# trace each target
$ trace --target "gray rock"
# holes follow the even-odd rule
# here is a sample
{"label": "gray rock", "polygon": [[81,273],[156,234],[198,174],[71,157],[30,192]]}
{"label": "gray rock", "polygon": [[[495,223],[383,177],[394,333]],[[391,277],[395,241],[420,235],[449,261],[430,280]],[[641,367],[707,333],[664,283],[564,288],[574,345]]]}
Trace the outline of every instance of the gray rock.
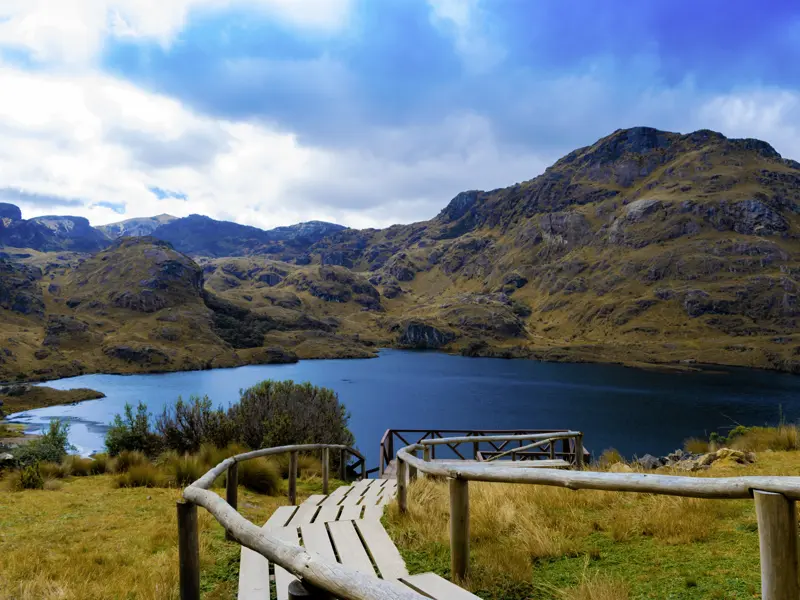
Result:
{"label": "gray rock", "polygon": [[403,325],[399,337],[398,342],[401,346],[419,349],[437,349],[443,347],[456,337],[451,333],[443,331],[429,324],[419,321],[409,321]]}
{"label": "gray rock", "polygon": [[647,216],[659,210],[662,206],[662,202],[657,199],[641,199],[632,202],[627,205],[625,211],[625,218],[631,222],[639,222]]}
{"label": "gray rock", "polygon": [[652,470],[662,466],[663,464],[661,459],[647,453],[646,455],[636,460],[638,464],[645,469]]}
{"label": "gray rock", "polygon": [[14,458],[12,454],[8,453],[0,453],[0,465],[1,465],[5,462],[9,462],[14,460]]}

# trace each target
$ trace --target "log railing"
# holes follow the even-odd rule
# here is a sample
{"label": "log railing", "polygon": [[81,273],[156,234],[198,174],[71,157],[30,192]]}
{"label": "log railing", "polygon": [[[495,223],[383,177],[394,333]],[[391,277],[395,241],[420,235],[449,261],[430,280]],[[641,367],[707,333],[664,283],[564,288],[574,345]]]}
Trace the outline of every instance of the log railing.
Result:
{"label": "log railing", "polygon": [[[800,477],[784,476],[754,476],[719,478],[709,478],[631,473],[614,473],[544,469],[521,469],[503,466],[501,462],[487,464],[448,462],[430,462],[430,448],[443,441],[424,439],[418,443],[409,445],[397,451],[398,502],[401,513],[408,511],[408,476],[412,471],[448,479],[450,492],[450,524],[451,568],[454,580],[461,580],[468,575],[469,539],[469,481],[496,482],[556,486],[576,490],[584,489],[657,494],[710,499],[754,499],[759,535],[763,600],[798,600],[800,596],[798,561],[798,535],[795,502],[800,499]],[[531,436],[506,436],[515,440],[522,438],[532,440]],[[421,449],[427,460],[415,456]],[[499,436],[483,436],[485,441]]]}
{"label": "log railing", "polygon": [[[444,439],[443,443],[456,459],[486,460],[516,445],[520,446],[529,438],[523,436],[548,433],[555,434],[567,433],[567,430],[527,429],[497,430],[387,429],[380,442],[379,473],[382,475],[395,455],[395,448],[411,445],[420,444],[423,440]],[[510,457],[514,460],[562,459],[574,465],[577,461],[574,438],[566,437],[555,440],[550,444],[539,448],[537,452],[516,453]],[[590,456],[587,450],[583,449],[583,462],[587,463]],[[436,446],[431,446],[432,459],[436,459]],[[470,438],[456,443],[456,438]],[[509,436],[522,436],[522,438],[508,439]]]}
{"label": "log railing", "polygon": [[[323,488],[328,488],[328,461],[331,450],[340,452],[341,464],[345,465],[349,454],[357,458],[356,465],[360,465],[362,476],[365,472],[365,458],[355,449],[344,445],[310,444],[263,449],[237,455],[223,461],[182,491],[184,500],[177,503],[179,539],[179,583],[181,600],[200,600],[200,586],[199,538],[197,520],[197,506],[203,506],[224,527],[227,537],[256,552],[295,575],[299,579],[290,586],[290,598],[340,598],[346,600],[427,600],[423,596],[404,586],[361,573],[338,563],[328,563],[309,553],[302,547],[282,541],[242,517],[237,510],[237,486],[238,464],[250,459],[290,452],[289,499],[296,503],[297,456],[301,452],[321,451]],[[227,472],[226,499],[209,490],[217,478]]]}

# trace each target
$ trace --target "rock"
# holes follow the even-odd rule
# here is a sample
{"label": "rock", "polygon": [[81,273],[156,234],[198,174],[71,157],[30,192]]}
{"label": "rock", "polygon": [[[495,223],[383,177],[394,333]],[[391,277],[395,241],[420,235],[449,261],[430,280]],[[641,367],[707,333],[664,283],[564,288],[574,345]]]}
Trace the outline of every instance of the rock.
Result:
{"label": "rock", "polygon": [[630,473],[635,471],[629,465],[622,463],[613,463],[609,468],[609,472],[616,473]]}
{"label": "rock", "polygon": [[656,199],[639,199],[628,204],[625,209],[625,218],[629,221],[635,223],[641,221],[647,216],[659,210],[663,205],[661,201]]}
{"label": "rock", "polygon": [[50,315],[45,328],[45,336],[43,342],[43,346],[60,346],[62,343],[87,341],[91,337],[87,333],[89,325],[85,322],[70,316]]}
{"label": "rock", "polygon": [[383,288],[383,296],[389,299],[392,299],[397,297],[403,293],[402,289],[399,285],[391,284],[386,284]]}
{"label": "rock", "polygon": [[8,219],[14,221],[22,219],[22,214],[20,208],[13,204],[7,203],[0,203],[0,219]]}
{"label": "rock", "polygon": [[638,458],[636,462],[645,469],[650,470],[655,469],[659,467],[663,464],[661,459],[656,457],[649,454],[647,454],[639,459]]}
{"label": "rock", "polygon": [[14,461],[14,457],[12,454],[8,453],[0,453],[0,467],[2,467],[3,463],[12,462]]}
{"label": "rock", "polygon": [[398,344],[407,348],[426,349],[437,349],[446,345],[456,337],[450,332],[443,331],[432,325],[419,321],[409,321],[402,325],[398,340]]}
{"label": "rock", "polygon": [[147,346],[136,347],[125,345],[119,345],[117,346],[111,346],[104,348],[104,352],[107,356],[121,360],[149,365],[159,365],[169,363],[170,359],[168,355],[160,349]]}
{"label": "rock", "polygon": [[513,287],[514,289],[518,289],[524,286],[528,283],[528,279],[515,271],[506,274],[503,279],[503,285]]}

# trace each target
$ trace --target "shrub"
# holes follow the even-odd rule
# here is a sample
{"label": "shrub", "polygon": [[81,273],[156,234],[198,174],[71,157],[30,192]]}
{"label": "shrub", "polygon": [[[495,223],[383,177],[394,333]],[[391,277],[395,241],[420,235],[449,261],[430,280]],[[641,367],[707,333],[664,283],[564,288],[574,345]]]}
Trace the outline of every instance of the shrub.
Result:
{"label": "shrub", "polygon": [[700,438],[692,437],[694,438],[689,438],[684,441],[684,450],[689,453],[696,454],[704,454],[710,451],[710,446],[709,442]]}
{"label": "shrub", "polygon": [[66,456],[71,447],[68,441],[69,425],[62,421],[54,419],[50,421],[49,430],[39,438],[14,450],[15,461],[22,467],[29,466],[42,461],[60,463]]}
{"label": "shrub", "polygon": [[238,472],[239,483],[247,489],[259,493],[269,495],[276,495],[280,492],[281,480],[277,467],[273,462],[262,457],[239,463]]}
{"label": "shrub", "polygon": [[603,451],[597,461],[599,467],[603,468],[607,468],[614,464],[619,463],[624,463],[625,461],[619,451],[614,448],[610,448]]}
{"label": "shrub", "polygon": [[187,403],[179,397],[176,403],[172,406],[164,408],[162,414],[156,419],[156,429],[165,447],[182,453],[198,451],[202,443],[209,443],[219,448],[223,448],[236,439],[236,427],[222,408],[213,409],[211,401],[206,395],[202,398],[192,396]]}
{"label": "shrub", "polygon": [[22,468],[19,473],[19,477],[18,481],[19,489],[44,489],[44,481],[39,470],[38,464],[33,464]]}
{"label": "shrub", "polygon": [[181,455],[174,451],[170,451],[158,456],[157,464],[173,484],[183,487],[199,479],[207,470],[199,457],[187,454]]}
{"label": "shrub", "polygon": [[135,415],[130,404],[125,404],[124,416],[117,414],[106,435],[105,443],[110,455],[115,456],[126,450],[142,452],[148,456],[157,456],[162,446],[162,441],[159,436],[150,429],[150,418],[145,405],[139,402]]}
{"label": "shrub", "polygon": [[168,482],[166,478],[155,465],[148,463],[131,466],[125,473],[123,473],[117,476],[116,481],[116,485],[121,488],[130,487],[167,487]]}
{"label": "shrub", "polygon": [[87,476],[92,474],[92,468],[93,460],[89,458],[86,458],[75,455],[70,455],[65,458],[62,464],[63,467],[67,473],[76,476]]}
{"label": "shrub", "polygon": [[126,472],[132,468],[149,464],[149,460],[145,454],[139,451],[135,451],[124,450],[116,458],[116,468],[117,472],[122,473]]}
{"label": "shrub", "polygon": [[[321,476],[322,469],[320,459],[314,456],[301,453],[298,457],[298,476],[302,477]],[[287,478],[289,474],[290,460],[290,453],[285,453],[276,456],[272,459],[276,465],[282,478]]]}
{"label": "shrub", "polygon": [[108,454],[102,453],[94,455],[91,467],[91,474],[94,475],[110,473],[114,473],[116,471],[117,463],[116,459],[112,458]]}
{"label": "shrub", "polygon": [[729,446],[734,449],[748,451],[763,451],[767,450],[780,451],[787,451],[800,449],[800,436],[796,425],[780,425],[776,427],[757,427],[749,428],[745,431],[737,434],[732,440],[729,436]]}
{"label": "shrub", "polygon": [[229,415],[240,435],[240,441],[251,448],[268,447],[308,443],[324,443],[352,445],[355,439],[347,427],[349,415],[334,391],[309,384],[295,384],[292,380],[280,382],[267,380],[241,392],[240,402],[230,408]]}
{"label": "shrub", "polygon": [[39,469],[40,473],[45,480],[52,479],[60,479],[70,475],[69,471],[61,464],[47,461],[39,463]]}

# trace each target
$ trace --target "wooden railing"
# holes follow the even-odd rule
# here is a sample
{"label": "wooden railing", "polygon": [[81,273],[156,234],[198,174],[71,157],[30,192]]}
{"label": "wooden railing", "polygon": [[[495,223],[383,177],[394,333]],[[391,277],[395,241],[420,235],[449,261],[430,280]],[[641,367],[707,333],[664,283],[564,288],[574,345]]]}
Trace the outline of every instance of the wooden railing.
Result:
{"label": "wooden railing", "polygon": [[[549,430],[545,429],[531,430],[522,429],[508,430],[473,430],[387,429],[380,442],[379,473],[382,475],[395,455],[395,447],[419,444],[424,440],[439,439],[447,439],[444,443],[457,459],[487,460],[507,450],[517,442],[519,447],[528,439],[527,435],[552,434],[564,433],[568,430]],[[515,453],[509,456],[512,460],[551,459],[560,458],[572,464],[578,463],[574,438],[567,437],[560,440],[560,450],[556,439],[551,444],[541,447],[538,451],[529,453]],[[581,462],[588,462],[590,455],[587,450],[583,449]],[[436,459],[436,446],[431,446],[432,459]],[[471,439],[459,442],[454,441],[455,436]],[[513,441],[508,436],[524,436]]]}
{"label": "wooden railing", "polygon": [[[557,486],[575,490],[583,489],[658,494],[711,499],[754,499],[758,522],[763,600],[798,600],[800,593],[798,582],[798,533],[795,503],[800,497],[800,477],[776,476],[758,476],[723,478],[709,478],[629,473],[588,472],[580,470],[568,471],[553,469],[522,469],[505,466],[500,463],[432,462],[418,458],[415,453],[422,450],[428,458],[433,445],[447,441],[424,439],[397,451],[398,504],[401,512],[408,511],[407,484],[416,472],[448,479],[450,492],[450,526],[451,568],[454,579],[460,580],[468,576],[469,538],[469,481],[497,482]],[[496,440],[497,436],[484,436],[480,441]],[[507,436],[512,441],[526,436]]]}
{"label": "wooden railing", "polygon": [[[355,449],[347,446],[327,444],[309,444],[263,449],[237,455],[223,461],[182,491],[184,500],[177,503],[179,539],[179,583],[181,600],[200,600],[200,588],[199,535],[197,521],[197,505],[201,506],[210,512],[226,531],[226,537],[247,547],[290,572],[298,578],[289,588],[290,598],[340,598],[346,600],[428,600],[405,586],[361,573],[338,563],[328,563],[307,552],[304,548],[280,540],[242,517],[237,510],[238,463],[254,458],[290,452],[289,499],[294,505],[297,500],[296,491],[298,452],[321,451],[323,490],[327,494],[330,451],[339,451],[341,464],[346,465],[348,455],[355,456],[363,477],[365,470],[365,458]],[[215,480],[227,471],[226,500],[209,490]]]}

